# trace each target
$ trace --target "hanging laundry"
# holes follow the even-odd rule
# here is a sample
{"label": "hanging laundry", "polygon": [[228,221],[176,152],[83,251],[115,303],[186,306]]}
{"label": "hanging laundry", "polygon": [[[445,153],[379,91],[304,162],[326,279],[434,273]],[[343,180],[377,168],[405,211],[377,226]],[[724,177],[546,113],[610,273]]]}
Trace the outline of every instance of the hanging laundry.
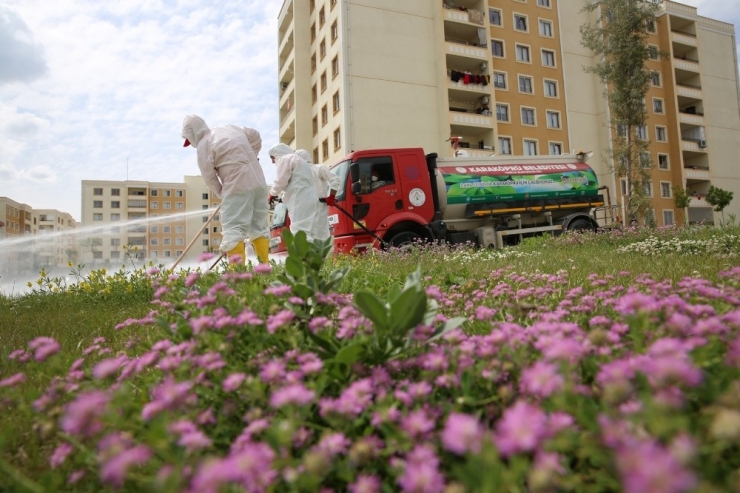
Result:
{"label": "hanging laundry", "polygon": [[452,82],[458,82],[461,78],[463,74],[460,72],[453,70],[451,70],[451,74],[450,72]]}

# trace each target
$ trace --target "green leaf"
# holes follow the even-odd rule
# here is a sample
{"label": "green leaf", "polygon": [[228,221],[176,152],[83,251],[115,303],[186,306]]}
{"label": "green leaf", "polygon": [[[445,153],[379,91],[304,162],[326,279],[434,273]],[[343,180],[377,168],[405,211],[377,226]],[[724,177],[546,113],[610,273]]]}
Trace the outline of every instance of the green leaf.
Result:
{"label": "green leaf", "polygon": [[387,331],[389,324],[388,310],[385,304],[371,292],[367,290],[362,290],[355,293],[353,300],[354,304],[363,315],[372,321],[376,328],[383,331]]}
{"label": "green leaf", "polygon": [[394,333],[401,331],[405,332],[415,327],[423,321],[427,306],[426,299],[426,292],[413,288],[403,291],[401,294],[391,305],[390,312],[390,324]]}
{"label": "green leaf", "polygon": [[350,367],[357,362],[361,360],[366,351],[365,345],[361,344],[353,344],[343,348],[338,352],[334,358],[334,361],[345,364]]}
{"label": "green leaf", "polygon": [[293,256],[288,256],[285,261],[285,268],[287,273],[294,279],[302,279],[305,272],[305,268],[300,259]]}
{"label": "green leaf", "polygon": [[436,333],[431,337],[427,341],[429,342],[440,338],[445,334],[461,326],[468,319],[464,317],[456,317],[446,321],[445,324],[440,331]]}

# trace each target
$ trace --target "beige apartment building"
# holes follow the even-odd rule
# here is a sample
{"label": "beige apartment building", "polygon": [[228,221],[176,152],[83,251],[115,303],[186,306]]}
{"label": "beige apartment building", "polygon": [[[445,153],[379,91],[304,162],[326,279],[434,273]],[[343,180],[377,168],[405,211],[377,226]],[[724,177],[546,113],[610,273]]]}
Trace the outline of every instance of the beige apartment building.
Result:
{"label": "beige apartment building", "polygon": [[0,241],[5,242],[0,248],[0,275],[7,275],[30,270],[34,271],[50,267],[64,266],[77,259],[77,244],[73,233],[78,225],[73,217],[68,213],[52,209],[34,209],[29,205],[21,203],[7,197],[0,197]]}
{"label": "beige apartment building", "polygon": [[187,250],[182,263],[195,262],[201,253],[217,251],[221,238],[221,223],[217,213],[206,227],[203,226],[221,201],[210,194],[200,176],[185,176],[183,183],[168,183],[137,181],[82,180],[82,223],[85,234],[80,237],[80,249],[83,262],[87,265],[103,264],[107,263],[115,265],[132,260],[152,261],[156,264],[172,264]]}
{"label": "beige apartment building", "polygon": [[[594,152],[589,162],[609,190],[612,203],[621,203],[627,184],[614,175],[606,154],[613,136],[602,82],[582,69],[596,62],[596,57],[581,45],[579,26],[595,20],[582,10],[587,0],[440,0],[285,0],[278,18],[279,140],[295,148],[312,149],[314,161],[331,165],[352,150],[392,147],[419,147],[446,157],[460,152],[467,156],[559,154],[582,150]],[[678,185],[689,189],[694,195],[688,214],[690,222],[719,220],[704,198],[711,184],[733,192],[736,197],[725,212],[740,215],[740,169],[735,162],[740,153],[740,102],[734,25],[700,16],[695,8],[674,2],[663,2],[656,23],[646,26],[648,41],[657,54],[647,63],[654,76],[646,101],[649,122],[638,134],[651,142],[649,152],[654,165],[650,187],[655,221],[659,226],[683,222],[684,211],[675,209],[673,190]]]}

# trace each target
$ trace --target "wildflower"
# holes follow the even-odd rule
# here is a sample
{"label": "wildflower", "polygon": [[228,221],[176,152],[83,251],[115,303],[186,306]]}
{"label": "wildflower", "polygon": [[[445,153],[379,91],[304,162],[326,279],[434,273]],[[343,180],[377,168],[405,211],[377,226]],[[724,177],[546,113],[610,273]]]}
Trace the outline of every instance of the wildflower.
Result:
{"label": "wildflower", "polygon": [[538,397],[545,398],[561,390],[564,384],[564,379],[558,372],[557,366],[551,363],[539,361],[532,366],[522,372],[520,384],[520,390],[525,393]]}
{"label": "wildflower", "polygon": [[254,266],[253,270],[255,274],[267,274],[271,272],[272,272],[272,266],[269,264],[265,263],[263,264],[259,264],[255,266]]}
{"label": "wildflower", "polygon": [[81,394],[73,401],[67,404],[65,408],[65,412],[61,419],[61,427],[64,431],[73,435],[80,435],[88,437],[96,433],[102,429],[102,425],[98,418],[103,414],[110,399],[108,395],[101,391],[93,391]]}
{"label": "wildflower", "polygon": [[115,455],[109,460],[102,465],[100,473],[101,479],[104,483],[120,488],[130,467],[134,465],[142,465],[148,461],[151,457],[152,453],[150,449],[142,445],[139,445],[134,447],[127,449]]}
{"label": "wildflower", "polygon": [[49,460],[51,468],[54,469],[58,467],[63,464],[69,454],[72,452],[73,448],[71,445],[65,442],[57,446],[53,452]]}
{"label": "wildflower", "polygon": [[358,474],[354,482],[349,484],[348,487],[350,493],[377,493],[381,491],[381,483],[379,477],[373,475]]}
{"label": "wildflower", "polygon": [[516,453],[535,450],[547,431],[547,416],[539,407],[531,405],[524,401],[519,400],[512,406],[506,409],[501,419],[498,423],[494,440],[502,455],[508,456]]}
{"label": "wildflower", "polygon": [[269,316],[267,322],[267,330],[270,334],[274,334],[277,330],[279,328],[288,324],[295,318],[295,314],[290,310],[285,309],[281,311],[274,315]]}
{"label": "wildflower", "polygon": [[193,431],[189,431],[181,435],[181,436],[177,443],[185,448],[188,453],[191,453],[197,450],[209,447],[212,443],[210,439],[199,430],[195,430]]}
{"label": "wildflower", "polygon": [[285,363],[279,360],[270,360],[262,366],[260,373],[260,377],[263,382],[268,383],[273,383],[282,380],[285,375]]}
{"label": "wildflower", "polygon": [[107,378],[116,374],[121,368],[122,364],[126,362],[128,358],[125,356],[121,356],[117,358],[111,358],[100,361],[94,367],[92,373],[94,378],[100,380]]}
{"label": "wildflower", "polygon": [[415,438],[416,437],[422,436],[433,430],[435,424],[433,420],[428,417],[425,411],[421,410],[417,410],[411,412],[400,420],[401,428],[410,436]]}
{"label": "wildflower", "polygon": [[233,391],[239,388],[242,384],[246,378],[246,374],[242,373],[233,373],[223,380],[222,385],[223,390],[227,392]]}
{"label": "wildflower", "polygon": [[462,455],[468,452],[479,453],[481,446],[481,434],[482,430],[478,420],[474,417],[466,414],[458,413],[453,413],[448,416],[446,424],[441,436],[442,442],[445,448],[457,454]]}
{"label": "wildflower", "polygon": [[342,454],[346,453],[351,442],[343,433],[332,433],[323,437],[316,446],[316,450],[324,453],[330,457],[342,453]]}
{"label": "wildflower", "polygon": [[23,382],[27,379],[24,373],[17,373],[13,375],[0,381],[0,388],[5,387],[10,387]]}
{"label": "wildflower", "polygon": [[315,397],[315,392],[306,388],[300,383],[295,383],[282,388],[273,392],[269,403],[274,407],[278,408],[289,404],[293,404],[301,406],[311,403]]}
{"label": "wildflower", "polygon": [[693,473],[684,469],[674,457],[654,440],[645,440],[629,446],[620,447],[616,453],[616,462],[621,478],[623,489],[626,493],[680,493],[693,490],[696,485],[696,478]]}
{"label": "wildflower", "polygon": [[49,357],[59,352],[61,347],[57,341],[52,338],[46,337],[38,337],[29,342],[29,348],[34,351],[34,357],[36,361],[43,362]]}
{"label": "wildflower", "polygon": [[440,493],[444,491],[444,477],[438,470],[439,460],[433,449],[426,445],[417,445],[406,457],[403,474],[397,480],[402,492],[413,493]]}
{"label": "wildflower", "polygon": [[84,469],[80,469],[70,474],[67,480],[67,484],[71,485],[77,483],[79,480],[83,478],[86,472],[86,470]]}

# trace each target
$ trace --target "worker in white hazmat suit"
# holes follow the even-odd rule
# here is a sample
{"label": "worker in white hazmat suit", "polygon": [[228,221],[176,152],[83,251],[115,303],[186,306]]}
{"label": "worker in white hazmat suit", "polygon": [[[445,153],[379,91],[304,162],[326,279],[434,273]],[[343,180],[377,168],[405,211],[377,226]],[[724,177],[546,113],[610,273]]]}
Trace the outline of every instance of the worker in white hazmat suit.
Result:
{"label": "worker in white hazmat suit", "polygon": [[267,188],[265,176],[256,156],[261,147],[261,137],[255,129],[233,125],[228,125],[210,129],[202,118],[196,115],[187,115],[183,122],[182,136],[185,140],[184,147],[191,145],[197,149],[197,161],[206,186],[218,197],[222,200],[221,207],[222,241],[219,249],[230,256],[239,255],[245,260],[245,240],[249,237],[260,262],[268,263],[269,243]]}
{"label": "worker in white hazmat suit", "polygon": [[340,185],[340,180],[337,175],[321,164],[313,164],[311,155],[306,149],[297,150],[295,154],[304,159],[307,163],[311,164],[311,169],[314,180],[314,187],[319,199],[323,199],[320,203],[319,208],[320,212],[317,216],[312,231],[312,237],[318,239],[324,240],[330,238],[330,231],[328,219],[328,206],[334,206],[335,202],[335,197]]}
{"label": "worker in white hazmat suit", "polygon": [[268,200],[271,202],[275,200],[283,193],[282,202],[286,205],[290,219],[290,230],[294,235],[299,231],[304,231],[309,241],[314,239],[314,222],[319,213],[320,201],[313,184],[313,175],[311,171],[311,165],[294,153],[293,149],[284,144],[278,144],[269,149],[269,156],[277,167],[277,175],[269,194]]}

